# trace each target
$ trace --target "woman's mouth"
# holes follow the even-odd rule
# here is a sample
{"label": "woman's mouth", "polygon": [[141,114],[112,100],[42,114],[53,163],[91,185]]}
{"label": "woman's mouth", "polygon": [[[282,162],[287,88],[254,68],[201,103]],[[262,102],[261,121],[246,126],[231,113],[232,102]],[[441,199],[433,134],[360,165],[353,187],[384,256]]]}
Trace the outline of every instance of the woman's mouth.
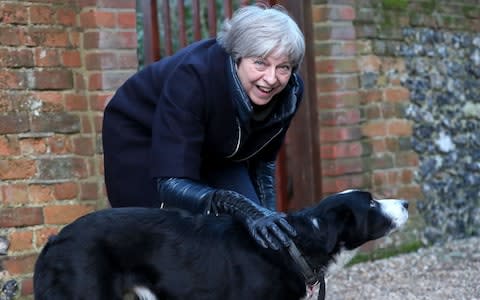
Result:
{"label": "woman's mouth", "polygon": [[260,86],[257,85],[257,87],[260,91],[264,93],[269,94],[274,90],[273,88],[269,88]]}

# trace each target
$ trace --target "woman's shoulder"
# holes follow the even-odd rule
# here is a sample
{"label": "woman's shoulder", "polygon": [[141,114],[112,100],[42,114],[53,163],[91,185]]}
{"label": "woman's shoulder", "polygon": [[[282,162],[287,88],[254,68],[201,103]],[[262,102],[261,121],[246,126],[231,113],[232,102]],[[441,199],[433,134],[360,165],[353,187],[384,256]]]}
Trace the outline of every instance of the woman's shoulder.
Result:
{"label": "woman's shoulder", "polygon": [[218,65],[219,64],[224,64],[227,60],[228,55],[222,47],[217,43],[216,39],[212,38],[198,41],[191,44],[179,50],[171,56],[163,58],[153,65],[161,66],[166,65],[179,65],[177,64],[204,66],[208,66],[212,64]]}

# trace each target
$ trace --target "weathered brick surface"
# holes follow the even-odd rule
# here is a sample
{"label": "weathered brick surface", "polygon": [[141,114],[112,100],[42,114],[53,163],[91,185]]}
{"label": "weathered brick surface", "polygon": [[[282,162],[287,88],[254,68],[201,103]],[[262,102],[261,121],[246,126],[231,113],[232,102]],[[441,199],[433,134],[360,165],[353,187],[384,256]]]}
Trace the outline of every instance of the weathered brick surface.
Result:
{"label": "weathered brick surface", "polygon": [[[63,226],[84,214],[106,205],[105,191],[103,181],[103,164],[100,133],[103,108],[118,86],[131,74],[137,70],[137,55],[135,0],[80,0],[76,1],[54,0],[36,1],[1,1],[0,10],[0,235],[7,237],[11,243],[6,257],[0,257],[0,270],[20,284],[19,298],[31,299],[33,266],[36,256],[51,234],[55,234]],[[94,88],[88,87],[95,76]]]}

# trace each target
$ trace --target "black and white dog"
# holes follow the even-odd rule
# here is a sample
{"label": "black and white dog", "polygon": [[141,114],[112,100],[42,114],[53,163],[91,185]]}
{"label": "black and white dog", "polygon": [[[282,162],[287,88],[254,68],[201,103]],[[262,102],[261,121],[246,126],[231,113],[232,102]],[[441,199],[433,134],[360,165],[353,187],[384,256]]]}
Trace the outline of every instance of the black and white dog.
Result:
{"label": "black and white dog", "polygon": [[132,291],[141,299],[250,300],[282,299],[295,300],[305,297],[312,277],[319,279],[326,268],[342,249],[354,249],[369,241],[380,238],[403,225],[408,218],[408,203],[403,200],[374,200],[369,192],[351,190],[327,197],[312,207],[288,214],[286,218],[298,233],[290,249],[277,251],[262,248],[253,241],[243,226],[228,216],[199,215],[193,216],[181,211],[144,208],[129,208],[107,209],[86,215],[67,226],[56,236],[51,238],[42,251],[35,265],[34,282],[35,300],[72,300],[76,299],[101,300],[123,299],[124,295]]}

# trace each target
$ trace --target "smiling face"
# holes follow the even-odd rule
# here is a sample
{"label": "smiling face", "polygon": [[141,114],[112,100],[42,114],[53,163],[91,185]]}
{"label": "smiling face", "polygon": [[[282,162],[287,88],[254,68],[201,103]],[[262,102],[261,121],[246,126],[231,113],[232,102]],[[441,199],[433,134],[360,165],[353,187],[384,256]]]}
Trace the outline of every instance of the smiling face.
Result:
{"label": "smiling face", "polygon": [[286,55],[275,55],[273,54],[266,57],[248,57],[241,59],[237,66],[237,73],[242,84],[246,92],[253,104],[261,106],[267,104],[272,100],[273,96],[281,92],[287,84],[292,74],[292,67]]}

